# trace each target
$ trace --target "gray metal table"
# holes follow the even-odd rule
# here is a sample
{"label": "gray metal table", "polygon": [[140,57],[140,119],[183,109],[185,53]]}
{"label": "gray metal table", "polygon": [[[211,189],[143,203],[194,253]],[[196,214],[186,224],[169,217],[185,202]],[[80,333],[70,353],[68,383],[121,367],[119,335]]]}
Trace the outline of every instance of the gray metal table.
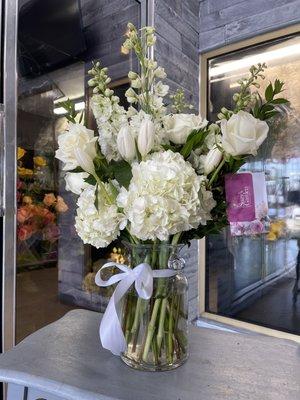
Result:
{"label": "gray metal table", "polygon": [[300,400],[300,348],[296,343],[263,336],[232,333],[202,328],[191,327],[191,355],[189,361],[177,370],[163,373],[148,373],[131,370],[118,358],[101,348],[98,337],[99,314],[83,310],[69,312],[65,317],[30,336],[12,350],[0,356],[0,380],[9,382],[10,394],[12,400],[26,399],[31,400],[41,399],[52,400],[64,399],[73,400],[221,400],[229,399],[240,400],[250,399],[259,400]]}

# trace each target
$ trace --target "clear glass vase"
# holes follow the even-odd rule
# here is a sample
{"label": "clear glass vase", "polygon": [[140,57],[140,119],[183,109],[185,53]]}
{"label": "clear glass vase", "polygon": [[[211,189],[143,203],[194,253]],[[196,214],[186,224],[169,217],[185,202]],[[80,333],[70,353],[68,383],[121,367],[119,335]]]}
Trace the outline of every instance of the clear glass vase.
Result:
{"label": "clear glass vase", "polygon": [[174,369],[183,364],[188,356],[188,299],[187,295],[188,285],[187,280],[183,272],[185,261],[179,255],[182,245],[175,246],[163,244],[135,245],[126,243],[130,266],[134,267],[142,263],[148,263],[152,269],[171,269],[176,270],[176,275],[168,278],[153,278],[153,293],[149,301],[139,298],[133,286],[124,299],[122,318],[123,331],[127,342],[127,349],[121,356],[123,361],[128,365],[136,369],[150,371],[161,371]]}

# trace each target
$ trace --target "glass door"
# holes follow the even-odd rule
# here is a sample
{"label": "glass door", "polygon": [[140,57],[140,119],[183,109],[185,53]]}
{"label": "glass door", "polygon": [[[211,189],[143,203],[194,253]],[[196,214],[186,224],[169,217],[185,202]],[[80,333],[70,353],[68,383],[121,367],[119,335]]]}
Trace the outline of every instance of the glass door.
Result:
{"label": "glass door", "polygon": [[83,245],[74,228],[76,196],[65,188],[64,174],[55,155],[59,135],[67,129],[66,110],[61,103],[69,99],[75,109],[77,122],[82,117],[90,129],[97,130],[90,112],[89,101],[91,93],[87,84],[87,72],[95,59],[101,60],[102,65],[108,67],[115,92],[121,99],[128,87],[127,78],[128,70],[136,68],[136,61],[121,51],[128,20],[141,27],[141,19],[145,14],[145,3],[134,0],[123,1],[121,10],[119,1],[91,0],[20,0],[18,8],[18,22],[16,60],[16,67],[18,79],[16,100],[14,159],[15,181],[11,183],[10,199],[15,206],[13,220],[7,221],[7,230],[11,229],[14,233],[11,243],[9,268],[13,278],[14,290],[10,302],[16,320],[8,322],[6,336],[13,342],[13,335],[17,343],[36,330],[62,317],[66,312],[79,307],[101,312],[106,305],[110,293],[95,286],[94,277],[101,265],[108,259],[120,259],[122,250],[119,242],[99,251]]}

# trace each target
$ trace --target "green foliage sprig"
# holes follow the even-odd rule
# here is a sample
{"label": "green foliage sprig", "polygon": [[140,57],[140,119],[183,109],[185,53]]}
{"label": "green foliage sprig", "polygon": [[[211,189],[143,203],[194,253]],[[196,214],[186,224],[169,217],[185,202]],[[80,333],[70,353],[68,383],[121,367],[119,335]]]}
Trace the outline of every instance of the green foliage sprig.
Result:
{"label": "green foliage sprig", "polygon": [[251,94],[250,89],[251,85],[259,89],[260,85],[257,81],[259,78],[264,79],[266,78],[263,74],[264,70],[268,67],[265,63],[262,64],[260,63],[256,66],[254,65],[250,67],[250,73],[249,77],[238,80],[237,82],[240,86],[240,92],[233,94],[233,99],[236,104],[234,111],[236,114],[238,111],[246,109],[249,105],[249,104],[255,100],[255,96]]}
{"label": "green foliage sprig", "polygon": [[175,93],[175,94],[169,96],[172,101],[171,108],[172,112],[176,114],[178,113],[182,113],[185,111],[192,110],[194,107],[186,102],[184,91],[182,89],[178,89]]}
{"label": "green foliage sprig", "polygon": [[277,105],[290,103],[287,99],[280,97],[274,98],[279,94],[283,92],[284,83],[278,79],[275,79],[274,85],[270,82],[265,91],[265,102],[259,95],[252,111],[253,116],[261,120],[266,120],[274,116],[279,112],[276,108]]}

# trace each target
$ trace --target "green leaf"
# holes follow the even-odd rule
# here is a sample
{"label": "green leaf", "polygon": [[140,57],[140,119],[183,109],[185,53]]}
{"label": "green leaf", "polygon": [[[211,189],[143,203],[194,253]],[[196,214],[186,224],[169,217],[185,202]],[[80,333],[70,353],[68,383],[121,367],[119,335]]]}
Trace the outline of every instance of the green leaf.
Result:
{"label": "green leaf", "polygon": [[99,208],[98,209],[99,205],[98,191],[99,187],[98,189],[98,184],[96,184],[95,193],[95,199],[94,203],[95,207],[97,210],[98,212]]}
{"label": "green leaf", "polygon": [[84,178],[84,181],[89,184],[94,186],[98,183],[97,182],[93,175],[90,175],[86,178]]}
{"label": "green leaf", "polygon": [[188,136],[186,142],[187,142],[192,139],[195,135],[199,133],[199,130],[197,129],[192,130],[191,132]]}
{"label": "green leaf", "polygon": [[270,104],[267,103],[265,104],[261,107],[261,112],[266,113],[264,112],[272,111],[274,108],[274,106]]}
{"label": "green leaf", "polygon": [[67,172],[75,173],[79,173],[86,172],[79,166],[75,168],[76,169],[70,170]]}
{"label": "green leaf", "polygon": [[284,98],[276,98],[278,99],[273,99],[272,102],[272,104],[286,104],[290,102],[286,99]]}
{"label": "green leaf", "polygon": [[203,143],[208,132],[206,129],[199,130],[194,133],[192,132],[193,134],[189,140],[187,141],[183,147],[180,152],[181,154],[185,159],[190,155],[191,151],[201,146]]}
{"label": "green leaf", "polygon": [[265,91],[265,97],[268,102],[272,100],[273,98],[273,90],[272,83],[270,83],[267,87]]}
{"label": "green leaf", "polygon": [[111,173],[121,186],[123,186],[127,189],[129,185],[132,177],[132,172],[131,165],[126,162],[125,160],[118,162],[112,161],[110,165],[109,164],[110,171]]}
{"label": "green leaf", "polygon": [[283,91],[282,90],[282,89],[284,85],[284,82],[283,82],[278,79],[276,79],[274,83],[274,95],[278,94]]}
{"label": "green leaf", "polygon": [[279,112],[275,110],[273,111],[272,111],[265,113],[265,118],[263,119],[268,119],[274,116],[279,113]]}

